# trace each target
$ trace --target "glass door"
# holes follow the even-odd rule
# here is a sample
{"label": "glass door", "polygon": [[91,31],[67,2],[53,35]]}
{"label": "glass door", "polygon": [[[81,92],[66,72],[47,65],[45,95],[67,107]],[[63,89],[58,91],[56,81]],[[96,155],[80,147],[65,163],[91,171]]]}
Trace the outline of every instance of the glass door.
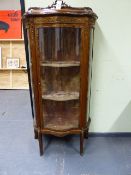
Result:
{"label": "glass door", "polygon": [[75,128],[79,128],[80,104],[80,61],[81,53],[80,55],[81,47],[81,29],[72,27],[46,27],[38,29],[39,39],[39,48],[40,62],[41,84],[42,98],[43,114],[43,118],[44,128],[55,130],[66,130]]}

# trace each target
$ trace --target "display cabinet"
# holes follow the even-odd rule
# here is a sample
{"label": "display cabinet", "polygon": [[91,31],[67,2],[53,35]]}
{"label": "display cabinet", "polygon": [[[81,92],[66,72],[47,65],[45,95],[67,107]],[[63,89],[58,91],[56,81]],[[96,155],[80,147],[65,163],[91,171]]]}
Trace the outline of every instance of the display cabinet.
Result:
{"label": "display cabinet", "polygon": [[32,91],[34,114],[34,122],[35,138],[38,138],[41,156],[43,153],[43,142],[42,138],[43,134],[50,134],[61,137],[71,134],[80,134],[80,153],[83,154],[83,145],[84,137],[88,137],[88,131],[90,122],[90,118],[87,114],[87,98],[89,82],[89,63],[91,39],[91,30],[93,30],[95,22],[97,18],[96,14],[89,8],[74,8],[67,5],[61,1],[60,7],[58,1],[57,1],[47,8],[31,8],[24,14],[24,20],[28,34],[30,57],[30,64]]}

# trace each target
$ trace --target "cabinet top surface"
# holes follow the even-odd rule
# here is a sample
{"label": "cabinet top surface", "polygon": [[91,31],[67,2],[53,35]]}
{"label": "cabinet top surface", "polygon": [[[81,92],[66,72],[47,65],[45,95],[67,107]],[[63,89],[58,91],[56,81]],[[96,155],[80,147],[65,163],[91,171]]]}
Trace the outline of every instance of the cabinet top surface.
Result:
{"label": "cabinet top surface", "polygon": [[48,8],[33,7],[29,8],[27,12],[24,15],[25,19],[26,17],[30,17],[33,16],[31,17],[44,16],[53,16],[57,15],[60,16],[58,15],[62,16],[60,15],[69,16],[85,16],[93,18],[96,20],[98,18],[96,14],[95,14],[91,8],[87,7],[77,8],[79,7],[71,7],[67,5],[67,4],[62,1],[62,3],[60,7],[61,8],[57,7],[57,1],[54,1],[56,2],[52,4],[53,5],[46,7]]}

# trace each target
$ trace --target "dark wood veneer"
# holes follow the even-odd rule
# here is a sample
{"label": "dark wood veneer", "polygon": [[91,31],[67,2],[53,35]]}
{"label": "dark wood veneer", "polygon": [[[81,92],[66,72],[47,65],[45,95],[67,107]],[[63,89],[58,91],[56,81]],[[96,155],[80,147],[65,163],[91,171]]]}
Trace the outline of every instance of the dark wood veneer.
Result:
{"label": "dark wood veneer", "polygon": [[63,3],[62,8],[59,10],[55,9],[55,3],[47,8],[31,8],[25,13],[23,18],[28,32],[28,36],[30,52],[30,56],[32,81],[31,84],[32,84],[34,107],[35,118],[34,119],[34,128],[35,138],[39,140],[40,154],[41,156],[43,153],[43,145],[42,134],[51,134],[60,137],[70,134],[80,134],[80,153],[83,154],[83,145],[84,137],[87,138],[88,136],[88,131],[90,122],[90,118],[87,114],[87,97],[89,81],[89,73],[90,41],[90,34],[93,27],[94,27],[97,16],[92,10],[93,9],[85,7],[83,8],[73,8]]}

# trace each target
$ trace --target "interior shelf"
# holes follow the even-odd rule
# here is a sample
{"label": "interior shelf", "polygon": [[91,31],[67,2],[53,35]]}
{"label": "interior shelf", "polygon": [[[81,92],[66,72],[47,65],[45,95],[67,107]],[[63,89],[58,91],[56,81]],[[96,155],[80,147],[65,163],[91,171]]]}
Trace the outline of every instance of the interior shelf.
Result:
{"label": "interior shelf", "polygon": [[63,130],[75,128],[78,128],[78,119],[77,118],[75,119],[70,117],[70,119],[65,117],[64,119],[63,116],[59,116],[56,118],[50,116],[51,120],[50,121],[45,123],[45,128],[57,130]]}
{"label": "interior shelf", "polygon": [[56,92],[44,95],[42,95],[42,99],[50,100],[57,101],[62,101],[75,100],[79,99],[79,92],[69,92],[59,91],[61,92]]}
{"label": "interior shelf", "polygon": [[41,66],[48,67],[67,67],[80,66],[80,62],[78,61],[48,61],[41,63]]}

